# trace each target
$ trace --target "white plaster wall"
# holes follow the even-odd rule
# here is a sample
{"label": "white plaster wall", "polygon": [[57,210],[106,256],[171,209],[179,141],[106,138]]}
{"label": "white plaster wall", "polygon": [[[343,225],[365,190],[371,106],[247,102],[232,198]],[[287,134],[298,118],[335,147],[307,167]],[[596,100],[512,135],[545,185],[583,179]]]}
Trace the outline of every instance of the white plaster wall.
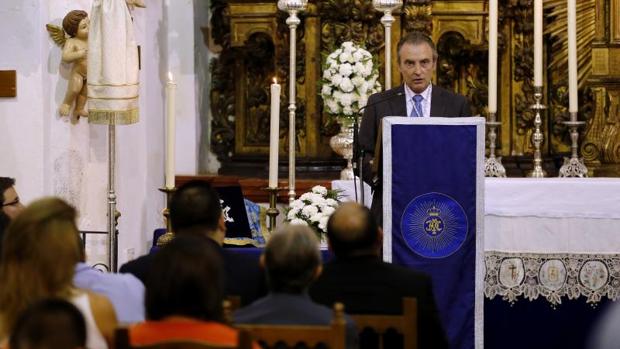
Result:
{"label": "white plaster wall", "polygon": [[38,0],[3,0],[0,4],[0,38],[0,70],[17,70],[17,98],[0,98],[0,175],[18,178],[17,189],[26,202],[45,192],[45,182],[44,145],[46,127],[49,123],[44,117],[44,106],[50,97],[43,85],[44,66],[40,63],[46,60],[43,47],[47,46],[43,36],[37,30],[41,22],[41,16],[47,12],[45,4]]}
{"label": "white plaster wall", "polygon": [[[83,9],[90,13],[90,0],[1,0],[0,5],[0,55],[0,69],[17,69],[17,98],[0,98],[0,176],[16,177],[18,192],[26,203],[45,195],[60,195],[75,205],[80,211],[80,229],[105,231],[107,208],[107,125],[90,125],[85,118],[75,122],[58,116],[57,109],[64,96],[70,67],[60,62],[61,51],[49,37],[45,27],[46,23],[60,24],[65,14],[72,9]],[[117,184],[118,208],[122,215],[119,221],[119,264],[146,252],[155,228],[162,226],[161,211],[164,206],[164,195],[157,190],[163,183],[164,135],[164,83],[170,70],[177,78],[178,89],[177,104],[177,173],[195,174],[197,161],[197,140],[199,132],[195,94],[193,16],[192,0],[174,1],[174,6],[169,6],[168,0],[148,0],[146,9],[136,9],[133,13],[136,39],[141,48],[140,123],[127,126],[117,126]],[[89,241],[89,252],[91,261],[105,260],[105,238]]]}

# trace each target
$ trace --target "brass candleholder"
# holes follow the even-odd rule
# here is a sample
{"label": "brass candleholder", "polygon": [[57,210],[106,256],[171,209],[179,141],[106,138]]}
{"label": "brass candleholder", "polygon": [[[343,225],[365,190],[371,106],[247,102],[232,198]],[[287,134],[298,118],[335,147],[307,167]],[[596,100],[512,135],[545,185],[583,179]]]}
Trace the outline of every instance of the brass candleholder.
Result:
{"label": "brass candleholder", "polygon": [[541,147],[544,139],[544,136],[541,130],[542,122],[542,117],[541,115],[542,111],[546,109],[546,106],[541,103],[543,95],[542,92],[542,86],[534,86],[534,92],[535,104],[530,107],[535,112],[534,127],[534,132],[532,135],[532,142],[535,148],[533,162],[533,167],[532,171],[528,173],[528,177],[537,178],[544,178],[546,174],[542,167]]}
{"label": "brass candleholder", "polygon": [[570,112],[570,120],[563,123],[569,127],[571,140],[571,158],[564,158],[564,162],[559,171],[559,177],[576,177],[583,178],[588,177],[588,170],[582,158],[580,159],[578,155],[578,137],[579,139],[578,127],[583,126],[585,122],[577,120],[577,112]]}
{"label": "brass candleholder", "polygon": [[268,228],[270,233],[274,233],[276,226],[276,218],[279,214],[279,210],[276,208],[278,192],[282,190],[286,190],[288,188],[283,188],[277,187],[275,188],[269,187],[264,189],[267,190],[269,194],[269,207],[266,213],[269,219],[269,226]]}
{"label": "brass candleholder", "polygon": [[176,187],[169,188],[165,187],[157,189],[166,194],[166,205],[162,213],[166,223],[166,233],[160,236],[157,241],[156,246],[162,247],[172,240],[174,237],[174,233],[171,224],[169,208],[169,204],[171,197],[176,190]]}
{"label": "brass candleholder", "polygon": [[496,131],[497,127],[501,126],[501,122],[496,121],[496,112],[490,112],[486,124],[489,129],[488,135],[489,143],[489,158],[485,158],[485,177],[506,177],[506,171],[504,167],[501,162],[501,157],[495,157],[497,133]]}

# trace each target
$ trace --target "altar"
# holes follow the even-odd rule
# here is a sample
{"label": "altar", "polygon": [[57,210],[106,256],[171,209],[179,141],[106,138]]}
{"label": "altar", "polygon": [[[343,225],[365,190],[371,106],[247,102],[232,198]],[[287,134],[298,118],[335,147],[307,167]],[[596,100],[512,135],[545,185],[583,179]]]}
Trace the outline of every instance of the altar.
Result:
{"label": "altar", "polygon": [[[620,178],[545,178],[541,179],[523,178],[485,178],[485,245],[485,296],[484,313],[485,348],[583,348],[593,324],[608,304],[617,299],[620,289],[620,235],[617,230],[620,225]],[[353,199],[347,194],[353,192],[352,181],[334,181],[331,187],[342,189],[347,201]]]}

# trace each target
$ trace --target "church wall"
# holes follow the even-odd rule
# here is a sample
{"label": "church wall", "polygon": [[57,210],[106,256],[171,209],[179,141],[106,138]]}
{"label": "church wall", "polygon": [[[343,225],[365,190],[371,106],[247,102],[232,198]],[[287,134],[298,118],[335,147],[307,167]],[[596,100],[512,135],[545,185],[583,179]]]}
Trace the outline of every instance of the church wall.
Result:
{"label": "church wall", "polygon": [[[80,210],[79,228],[83,230],[105,231],[107,206],[107,125],[90,125],[84,117],[78,121],[59,117],[57,110],[64,96],[70,66],[60,62],[61,51],[49,37],[45,27],[48,22],[59,25],[67,12],[74,9],[83,9],[90,13],[90,0],[3,0],[0,4],[0,30],[4,34],[0,41],[0,69],[17,69],[17,98],[0,98],[0,174],[17,178],[19,194],[26,203],[45,195],[60,195]],[[163,225],[161,214],[164,204],[164,195],[156,190],[163,185],[164,137],[164,89],[168,71],[173,72],[177,85],[177,146],[176,155],[177,173],[196,174],[198,125],[197,108],[195,100],[193,4],[191,0],[174,1],[174,6],[163,0],[146,1],[147,9],[136,9],[133,13],[136,39],[141,48],[140,123],[127,126],[117,126],[117,208],[122,214],[119,223],[119,264],[146,251],[154,229]],[[89,257],[92,262],[105,260],[105,237],[88,240]]]}

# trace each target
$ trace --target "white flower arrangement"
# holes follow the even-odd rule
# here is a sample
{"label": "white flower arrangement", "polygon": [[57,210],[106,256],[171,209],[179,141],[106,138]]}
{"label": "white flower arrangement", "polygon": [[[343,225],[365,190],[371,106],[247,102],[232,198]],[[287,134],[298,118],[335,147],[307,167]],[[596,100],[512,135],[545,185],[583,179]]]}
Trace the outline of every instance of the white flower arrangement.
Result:
{"label": "white flower arrangement", "polygon": [[373,65],[373,57],[368,51],[349,41],[344,43],[327,57],[323,73],[321,94],[324,104],[327,113],[337,117],[353,118],[355,113],[361,108],[365,106],[370,95],[381,90],[381,85],[378,79],[379,76],[377,68]]}
{"label": "white flower arrangement", "polygon": [[320,240],[327,231],[327,222],[332,213],[335,211],[340,202],[338,198],[339,191],[335,190],[329,190],[322,186],[317,186],[312,187],[311,192],[305,193],[291,203],[286,214],[285,220],[291,224],[296,224],[309,226],[314,229]]}

